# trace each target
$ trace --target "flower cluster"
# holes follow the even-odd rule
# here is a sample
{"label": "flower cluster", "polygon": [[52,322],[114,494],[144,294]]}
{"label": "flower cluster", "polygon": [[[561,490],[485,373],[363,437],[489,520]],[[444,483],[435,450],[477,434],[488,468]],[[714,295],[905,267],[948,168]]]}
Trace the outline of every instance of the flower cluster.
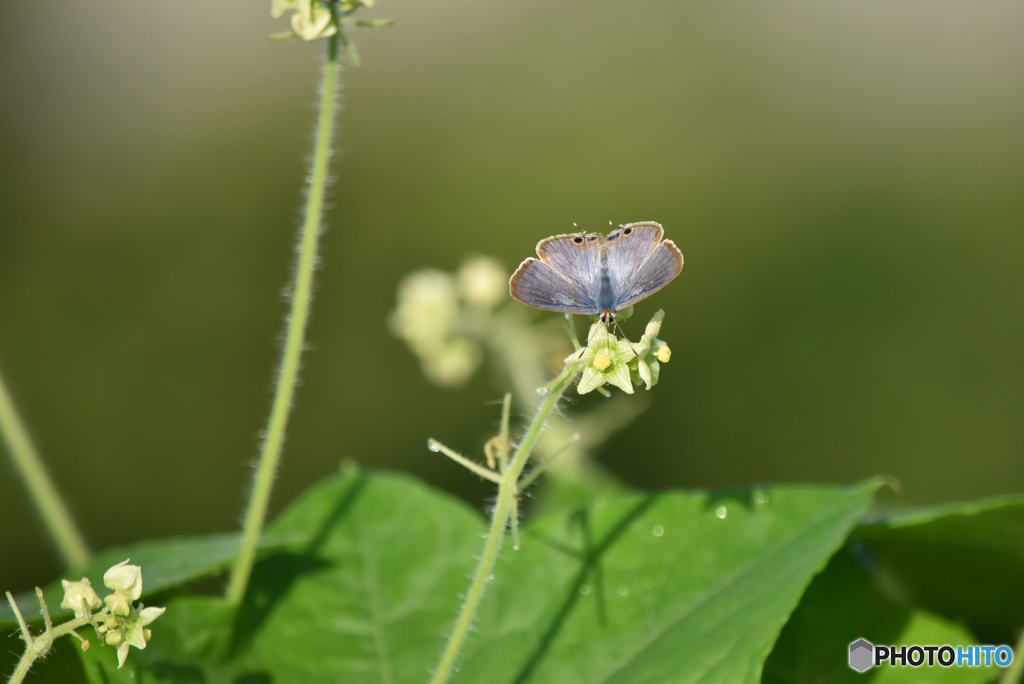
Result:
{"label": "flower cluster", "polygon": [[661,364],[669,362],[672,353],[667,343],[657,337],[660,332],[664,311],[659,310],[647,324],[641,340],[637,343],[615,337],[602,322],[595,322],[588,333],[588,344],[583,352],[575,352],[564,359],[566,363],[583,366],[577,390],[579,394],[586,394],[608,384],[632,395],[635,385],[642,382],[649,391],[658,381]]}
{"label": "flower cluster", "polygon": [[352,50],[342,31],[343,26],[358,26],[376,28],[391,25],[391,20],[356,20],[351,16],[362,7],[372,7],[375,0],[272,0],[271,15],[276,19],[288,12],[293,12],[290,19],[291,31],[275,35],[271,38],[284,38],[299,37],[308,42],[337,35],[348,50],[353,62],[358,64],[358,57]]}
{"label": "flower cluster", "polygon": [[101,600],[86,577],[76,581],[61,580],[65,594],[60,607],[72,610],[76,618],[89,618],[96,630],[101,642],[117,648],[118,667],[123,666],[131,646],[144,650],[152,632],[147,627],[166,610],[162,607],[151,607],[135,606],[142,593],[142,569],[126,560],[106,570],[102,581],[111,592]]}
{"label": "flower cluster", "polygon": [[417,271],[405,277],[399,284],[397,305],[389,320],[392,331],[406,342],[418,358],[427,377],[440,385],[456,385],[465,381],[479,365],[482,355],[479,340],[479,328],[490,311],[505,298],[507,274],[494,260],[486,257],[475,257],[466,261],[455,274],[430,268]]}

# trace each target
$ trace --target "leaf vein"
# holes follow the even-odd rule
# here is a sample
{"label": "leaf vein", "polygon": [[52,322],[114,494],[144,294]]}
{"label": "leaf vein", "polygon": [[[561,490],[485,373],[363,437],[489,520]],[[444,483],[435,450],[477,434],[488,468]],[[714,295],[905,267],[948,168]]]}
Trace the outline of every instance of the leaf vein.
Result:
{"label": "leaf vein", "polygon": [[603,677],[602,682],[609,682],[638,659],[670,630],[687,618],[697,610],[756,571],[777,555],[789,550],[792,545],[812,535],[820,529],[832,524],[849,510],[845,500],[809,526],[796,533],[767,554],[760,556],[752,562],[732,574],[724,582],[702,596],[694,603],[686,608],[679,614],[668,619],[662,627],[656,630],[629,653]]}

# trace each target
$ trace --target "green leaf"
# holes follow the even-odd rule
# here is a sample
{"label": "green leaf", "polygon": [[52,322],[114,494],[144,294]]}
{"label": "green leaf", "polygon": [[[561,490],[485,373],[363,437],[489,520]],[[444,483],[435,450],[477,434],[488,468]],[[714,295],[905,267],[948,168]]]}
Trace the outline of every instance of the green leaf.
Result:
{"label": "green leaf", "polygon": [[982,643],[1013,644],[1024,622],[1024,521],[1024,496],[1014,496],[963,504],[949,505],[893,514],[857,530],[856,538],[887,591],[905,605],[917,607],[967,625]]}
{"label": "green leaf", "polygon": [[[716,494],[693,492],[609,497],[577,511],[544,517],[527,526],[519,553],[506,546],[459,667],[455,682],[728,681],[756,681],[773,642],[809,582],[869,507],[874,485],[844,489],[804,487],[749,490]],[[233,620],[223,601],[171,600],[146,651],[133,651],[123,672],[111,673],[109,653],[100,681],[226,681],[232,680],[402,682],[423,682],[434,668],[480,550],[485,521],[478,511],[401,475],[350,473],[327,480],[292,505],[272,526],[273,531],[294,541],[258,561],[242,610]]]}
{"label": "green leaf", "polygon": [[[144,582],[144,598],[182,584],[214,573],[224,568],[238,549],[238,534],[230,533],[142,542],[112,548],[98,553],[85,568],[67,572],[63,578],[72,579],[89,578],[97,592],[102,596],[104,592],[102,580],[103,574],[108,568],[126,559],[142,567]],[[46,585],[45,592],[48,606],[55,619],[70,615],[70,611],[60,608],[63,592],[59,580]],[[23,592],[15,598],[27,620],[41,620],[38,602],[33,592]],[[0,606],[0,629],[6,629],[16,624],[13,613],[6,602]],[[272,546],[280,542],[269,538],[267,545]]]}
{"label": "green leaf", "polygon": [[282,536],[303,530],[309,541],[266,559],[255,568],[242,622],[248,631],[239,637],[239,657],[245,669],[295,681],[424,681],[437,656],[480,547],[485,522],[477,511],[406,476],[387,474],[350,473],[327,481],[298,500],[270,528]]}
{"label": "green leaf", "polygon": [[[962,667],[958,668],[926,667],[915,668],[882,666],[873,680],[874,684],[916,684],[923,681],[934,682],[938,684],[969,684],[993,681],[1004,671],[997,667]],[[923,611],[914,611],[903,631],[894,644],[929,644],[944,645],[973,644],[978,642],[965,628]]]}
{"label": "green leaf", "polygon": [[794,682],[862,682],[869,679],[874,682],[987,682],[998,672],[998,668],[893,668],[886,666],[860,674],[849,668],[847,662],[849,644],[860,638],[882,645],[935,644],[973,644],[978,642],[966,629],[926,612],[905,607],[884,594],[853,549],[846,547],[834,556],[825,570],[815,578],[782,632],[765,665],[763,681],[767,684]]}
{"label": "green leaf", "polygon": [[[677,493],[609,498],[579,512],[543,518],[528,526],[522,552],[507,547],[461,663],[458,681],[577,681],[673,679],[686,672],[695,682],[712,676],[731,681],[755,679],[773,641],[805,587],[870,505],[872,485],[852,489],[798,488],[738,492],[731,494]],[[306,570],[294,572],[299,555],[266,565],[256,575],[257,586],[272,596],[257,602],[273,605],[248,647],[247,672],[360,681],[421,681],[433,667],[479,549],[484,523],[478,514],[403,477],[377,474],[358,486],[338,480],[310,495],[286,514],[275,529],[316,529],[316,552],[304,554]],[[328,514],[331,508],[346,509],[346,514]]]}
{"label": "green leaf", "polygon": [[609,499],[571,515],[545,518],[530,526],[521,552],[507,554],[497,569],[495,583],[483,606],[475,638],[470,641],[457,681],[495,681],[495,673],[504,673],[498,681],[574,682],[691,681],[756,681],[771,645],[815,572],[821,568],[870,505],[874,485],[851,488],[772,488],[720,494],[674,492]]}

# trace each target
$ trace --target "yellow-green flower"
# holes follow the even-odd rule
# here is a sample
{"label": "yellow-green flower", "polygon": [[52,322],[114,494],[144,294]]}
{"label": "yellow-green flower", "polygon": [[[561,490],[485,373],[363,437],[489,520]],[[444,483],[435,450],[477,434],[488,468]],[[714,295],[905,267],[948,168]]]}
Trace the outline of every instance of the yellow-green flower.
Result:
{"label": "yellow-green flower", "polygon": [[[127,657],[130,647],[134,646],[139,649],[144,649],[151,635],[149,630],[144,628],[165,612],[166,608],[161,607],[145,607],[135,613],[130,621],[126,621],[115,640],[117,646],[118,668],[122,667]],[[107,634],[107,643],[112,645],[110,639],[111,632]]]}
{"label": "yellow-green flower", "polygon": [[60,605],[63,608],[72,610],[77,619],[91,615],[93,611],[101,607],[102,603],[98,595],[92,587],[89,579],[83,577],[80,581],[61,580],[64,591],[64,596]]}
{"label": "yellow-green flower", "polygon": [[640,341],[636,346],[637,355],[634,366],[640,380],[645,384],[645,388],[649,390],[658,382],[660,371],[660,364],[669,362],[671,355],[671,350],[663,340],[657,338],[665,312],[660,309],[648,323]]}
{"label": "yellow-green flower", "polygon": [[140,565],[130,565],[128,559],[110,568],[104,573],[103,580],[105,586],[114,591],[123,594],[131,601],[139,600],[142,593],[142,574]]}
{"label": "yellow-green flower", "polygon": [[581,395],[592,391],[606,384],[610,384],[629,394],[634,392],[630,377],[629,363],[634,354],[631,344],[628,340],[618,339],[608,331],[602,323],[596,322],[588,334],[589,344],[581,356],[578,351],[565,358],[566,362],[581,364],[583,368],[577,390]]}
{"label": "yellow-green flower", "polygon": [[338,30],[332,13],[325,5],[315,2],[304,6],[301,10],[294,13],[291,18],[291,26],[296,35],[304,40],[309,41],[329,37],[335,34]]}

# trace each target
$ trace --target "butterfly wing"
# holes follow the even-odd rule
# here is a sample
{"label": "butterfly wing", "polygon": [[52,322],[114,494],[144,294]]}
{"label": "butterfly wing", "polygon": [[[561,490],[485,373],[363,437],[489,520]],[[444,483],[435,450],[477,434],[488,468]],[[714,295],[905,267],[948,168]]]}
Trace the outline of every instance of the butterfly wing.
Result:
{"label": "butterfly wing", "polygon": [[576,283],[571,281],[548,263],[532,258],[527,258],[519,266],[512,276],[509,283],[511,296],[522,303],[544,310],[577,314],[595,314],[599,313],[593,300]]}
{"label": "butterfly wing", "polygon": [[683,265],[683,255],[673,241],[666,240],[657,244],[650,254],[633,272],[626,281],[621,282],[621,289],[617,291],[616,311],[626,308],[648,297],[664,287],[681,272]]}
{"label": "butterfly wing", "polygon": [[552,267],[566,279],[572,283],[591,300],[596,302],[600,273],[600,242],[599,235],[578,233],[559,235],[547,238],[537,244],[536,251],[541,260]]}
{"label": "butterfly wing", "polygon": [[639,270],[662,240],[664,231],[660,224],[653,222],[640,222],[624,225],[606,236],[608,272],[612,291],[616,300],[620,299],[634,281]]}

